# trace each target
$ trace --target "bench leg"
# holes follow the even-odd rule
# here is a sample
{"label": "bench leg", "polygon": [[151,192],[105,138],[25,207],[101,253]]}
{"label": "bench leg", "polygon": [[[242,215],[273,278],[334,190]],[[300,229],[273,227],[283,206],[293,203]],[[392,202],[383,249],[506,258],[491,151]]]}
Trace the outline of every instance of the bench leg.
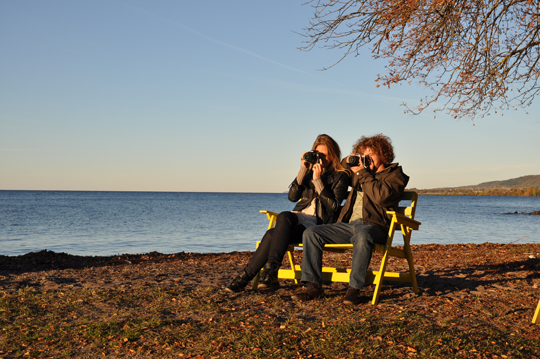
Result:
{"label": "bench leg", "polygon": [[375,288],[372,300],[372,305],[377,305],[379,300],[380,290],[381,292],[382,285],[384,278],[386,267],[389,257],[388,249],[391,248],[393,240],[395,224],[396,223],[392,222],[390,227],[389,234],[385,248],[384,253],[379,271],[376,276],[374,282]]}
{"label": "bench leg", "polygon": [[257,290],[260,279],[261,274],[263,269],[261,269],[254,278],[253,281],[252,286],[252,290]]}
{"label": "bench leg", "polygon": [[540,301],[539,301],[535,311],[535,313],[532,320],[532,323],[537,324],[539,319],[540,313]]}
{"label": "bench leg", "polygon": [[408,232],[405,238],[404,247],[404,249],[409,267],[409,271],[411,278],[412,287],[415,294],[418,294],[419,292],[417,283],[415,270],[413,261],[412,254],[410,247],[410,239],[412,231],[411,229],[408,229]]}
{"label": "bench leg", "polygon": [[375,288],[372,300],[372,305],[377,305],[379,300],[380,292],[382,288],[382,284],[384,279],[384,275],[386,268],[386,267],[388,260],[388,253],[386,250],[384,255],[382,259],[380,268],[374,280]]}
{"label": "bench leg", "polygon": [[300,280],[296,277],[298,277],[298,272],[302,273],[301,272],[301,270],[300,266],[296,265],[296,263],[294,257],[294,253],[295,247],[294,245],[290,245],[287,250],[287,254],[289,261],[290,265],[290,269],[280,269],[278,272],[278,278],[283,279],[293,279],[296,285],[300,283]]}
{"label": "bench leg", "polygon": [[[296,262],[295,262],[293,254],[294,254],[294,247],[291,247],[291,245],[288,249],[288,257],[291,267],[292,271],[296,269]],[[295,278],[294,280],[295,284],[299,284],[300,281]]]}
{"label": "bench leg", "polygon": [[[287,250],[287,253],[291,268],[292,271],[297,271],[302,270],[296,267],[298,267],[294,259],[294,246],[289,246]],[[264,270],[264,268],[257,273],[253,280],[252,289],[254,290],[258,289],[258,285],[262,274]],[[294,278],[295,284],[299,284],[301,280],[295,279]],[[258,246],[260,242],[257,242],[257,248]],[[280,278],[279,274],[279,270],[278,273],[278,278]]]}

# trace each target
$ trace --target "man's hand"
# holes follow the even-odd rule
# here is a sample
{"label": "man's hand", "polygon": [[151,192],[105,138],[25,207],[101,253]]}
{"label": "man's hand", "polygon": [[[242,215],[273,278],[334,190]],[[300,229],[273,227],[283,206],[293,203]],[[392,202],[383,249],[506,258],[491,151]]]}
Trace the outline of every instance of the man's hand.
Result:
{"label": "man's hand", "polygon": [[[361,166],[349,167],[353,173],[356,173],[365,167],[363,165],[359,165]],[[352,154],[346,157],[346,161],[348,164],[349,157],[354,156],[359,156],[356,154]]]}

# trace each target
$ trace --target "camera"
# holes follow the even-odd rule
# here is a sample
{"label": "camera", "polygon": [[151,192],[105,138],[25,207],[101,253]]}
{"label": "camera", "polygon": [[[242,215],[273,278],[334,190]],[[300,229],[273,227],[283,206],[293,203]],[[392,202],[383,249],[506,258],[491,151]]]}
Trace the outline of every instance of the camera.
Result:
{"label": "camera", "polygon": [[313,151],[311,151],[304,153],[303,158],[303,160],[307,162],[312,164],[316,164],[319,160],[324,160],[325,156],[324,154],[316,151],[311,150]]}
{"label": "camera", "polygon": [[358,156],[353,156],[351,155],[348,160],[348,163],[350,167],[354,167],[362,165],[365,168],[369,168],[371,161],[369,157],[369,156],[364,155]]}

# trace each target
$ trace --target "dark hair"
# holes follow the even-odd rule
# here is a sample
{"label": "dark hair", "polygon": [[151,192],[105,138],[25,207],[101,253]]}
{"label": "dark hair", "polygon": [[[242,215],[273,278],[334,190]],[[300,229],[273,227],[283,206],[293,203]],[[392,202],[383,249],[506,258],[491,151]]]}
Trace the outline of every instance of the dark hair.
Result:
{"label": "dark hair", "polygon": [[381,160],[386,166],[392,163],[395,157],[392,144],[390,138],[382,134],[378,134],[371,137],[362,136],[353,146],[353,152],[362,154],[366,148],[369,148],[378,155]]}
{"label": "dark hair", "polygon": [[336,170],[337,171],[341,171],[345,170],[341,163],[341,151],[339,146],[335,140],[328,135],[322,134],[317,137],[312,147],[312,150],[315,150],[317,146],[321,145],[325,145],[327,147],[328,153],[327,159],[329,160],[330,164],[328,171]]}

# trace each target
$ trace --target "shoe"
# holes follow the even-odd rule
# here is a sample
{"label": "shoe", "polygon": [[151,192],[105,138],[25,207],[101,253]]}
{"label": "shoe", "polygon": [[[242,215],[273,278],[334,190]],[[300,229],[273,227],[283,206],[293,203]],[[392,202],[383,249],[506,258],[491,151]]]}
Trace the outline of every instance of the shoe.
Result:
{"label": "shoe", "polygon": [[345,305],[353,306],[357,305],[362,301],[360,295],[361,290],[351,287],[349,287],[344,298],[343,303]]}
{"label": "shoe", "polygon": [[308,301],[317,298],[322,297],[324,294],[324,290],[321,285],[315,283],[311,283],[308,287],[304,288],[301,292],[291,296],[292,300],[303,301]]}
{"label": "shoe", "polygon": [[279,265],[271,263],[266,263],[263,273],[263,277],[258,285],[258,289],[279,288],[280,284],[278,279],[278,275]]}
{"label": "shoe", "polygon": [[225,289],[226,290],[233,293],[243,291],[252,278],[250,278],[244,271],[243,273],[237,276]]}

